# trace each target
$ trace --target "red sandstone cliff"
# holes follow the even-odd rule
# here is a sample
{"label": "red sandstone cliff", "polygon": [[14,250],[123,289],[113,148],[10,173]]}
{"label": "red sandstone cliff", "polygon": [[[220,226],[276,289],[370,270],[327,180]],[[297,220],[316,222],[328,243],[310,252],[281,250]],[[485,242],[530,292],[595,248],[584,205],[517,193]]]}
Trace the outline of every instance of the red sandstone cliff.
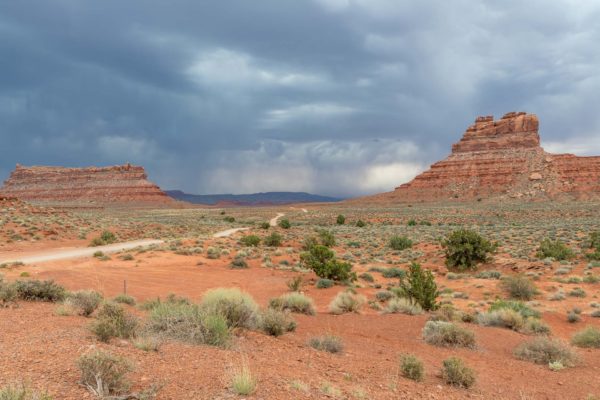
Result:
{"label": "red sandstone cliff", "polygon": [[535,115],[522,112],[512,112],[505,115],[499,120],[494,120],[492,116],[478,117],[473,125],[468,128],[460,141],[452,146],[452,152],[449,157],[432,165],[430,169],[419,175],[410,182],[397,187],[394,191],[361,199],[368,201],[411,202],[420,201],[424,202],[454,200],[465,201],[480,199],[569,200],[589,200],[600,199],[600,156],[590,157],[579,157],[569,154],[554,155],[546,152],[542,149],[538,132],[538,119]]}
{"label": "red sandstone cliff", "polygon": [[52,204],[100,205],[111,204],[135,203],[149,205],[165,205],[175,203],[158,186],[149,181],[143,167],[127,164],[122,166],[73,168],[38,166],[26,167],[18,165],[0,190],[0,196],[15,197],[25,201]]}

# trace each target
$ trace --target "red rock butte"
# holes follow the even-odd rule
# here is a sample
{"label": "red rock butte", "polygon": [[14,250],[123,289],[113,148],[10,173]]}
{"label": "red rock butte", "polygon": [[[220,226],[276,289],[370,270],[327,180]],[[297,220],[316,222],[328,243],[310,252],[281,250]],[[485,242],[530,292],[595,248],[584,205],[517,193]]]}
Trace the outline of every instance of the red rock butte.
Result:
{"label": "red rock butte", "polygon": [[162,205],[174,204],[173,200],[169,197],[156,185],[148,180],[143,167],[127,164],[119,166],[75,168],[40,166],[26,167],[18,164],[0,190],[0,196],[11,197],[30,202],[58,205],[88,205],[95,204],[100,205],[119,204]]}
{"label": "red rock butte", "polygon": [[432,165],[428,170],[390,192],[364,198],[360,201],[403,202],[420,202],[471,201],[481,199],[538,201],[551,200],[565,201],[574,200],[600,200],[600,156],[580,157],[570,154],[552,154],[545,152],[541,146],[538,131],[539,122],[537,116],[523,112],[511,112],[506,114],[499,120],[494,120],[493,116],[477,117],[474,124],[468,127],[461,140],[452,146],[452,152],[447,158]]}

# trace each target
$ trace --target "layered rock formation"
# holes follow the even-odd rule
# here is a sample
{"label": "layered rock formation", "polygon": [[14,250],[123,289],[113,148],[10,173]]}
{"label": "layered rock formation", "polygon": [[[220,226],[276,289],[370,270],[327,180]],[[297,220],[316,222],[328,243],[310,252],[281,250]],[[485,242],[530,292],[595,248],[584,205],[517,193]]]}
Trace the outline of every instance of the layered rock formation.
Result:
{"label": "layered rock formation", "polygon": [[459,142],[453,145],[452,152],[449,157],[432,165],[429,170],[419,175],[410,182],[402,185],[391,192],[373,196],[368,199],[386,201],[442,201],[451,200],[468,201],[478,199],[576,200],[600,199],[600,156],[590,157],[580,157],[569,154],[554,155],[546,152],[542,149],[538,132],[538,119],[535,115],[522,112],[512,112],[505,115],[499,120],[494,120],[492,116],[478,117],[473,125],[468,128]]}
{"label": "layered rock formation", "polygon": [[0,196],[17,198],[30,202],[61,205],[85,205],[96,204],[101,205],[112,204],[135,203],[147,205],[159,204],[166,205],[175,202],[156,185],[149,181],[143,167],[128,164],[120,166],[73,168],[39,166],[25,167],[18,164],[0,190]]}

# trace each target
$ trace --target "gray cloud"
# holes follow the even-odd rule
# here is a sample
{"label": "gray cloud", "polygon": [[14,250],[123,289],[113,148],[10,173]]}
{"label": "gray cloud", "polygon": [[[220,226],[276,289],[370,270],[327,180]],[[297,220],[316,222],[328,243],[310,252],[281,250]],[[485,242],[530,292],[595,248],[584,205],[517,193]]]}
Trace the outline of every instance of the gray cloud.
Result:
{"label": "gray cloud", "polygon": [[84,3],[73,0],[47,1],[2,2],[0,13],[0,179],[16,164],[99,165],[130,161],[146,166],[152,179],[165,188],[178,188],[195,193],[271,190],[306,190],[325,194],[349,196],[387,190],[411,178],[430,163],[446,155],[476,115],[525,110],[540,115],[542,135],[550,150],[589,154],[599,146],[600,118],[596,110],[600,99],[599,6],[590,1],[504,1],[413,2],[393,0],[318,0],[298,2],[233,0],[218,2],[189,1],[155,2],[144,1]]}

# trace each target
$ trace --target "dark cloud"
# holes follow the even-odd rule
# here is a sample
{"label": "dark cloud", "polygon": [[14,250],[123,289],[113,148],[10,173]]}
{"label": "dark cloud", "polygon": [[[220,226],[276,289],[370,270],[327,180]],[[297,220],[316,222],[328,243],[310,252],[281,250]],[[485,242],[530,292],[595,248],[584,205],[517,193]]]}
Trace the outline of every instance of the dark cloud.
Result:
{"label": "dark cloud", "polygon": [[79,166],[134,162],[146,166],[152,179],[162,186],[199,193],[268,190],[307,190],[324,194],[349,196],[391,189],[444,155],[476,115],[522,110],[539,114],[544,141],[552,151],[575,151],[582,154],[600,153],[600,116],[596,110],[600,99],[599,6],[590,1],[494,1],[418,2],[391,0],[234,1],[106,1],[93,3],[68,0],[50,2],[27,0],[0,4],[0,178],[6,176],[15,163]]}

